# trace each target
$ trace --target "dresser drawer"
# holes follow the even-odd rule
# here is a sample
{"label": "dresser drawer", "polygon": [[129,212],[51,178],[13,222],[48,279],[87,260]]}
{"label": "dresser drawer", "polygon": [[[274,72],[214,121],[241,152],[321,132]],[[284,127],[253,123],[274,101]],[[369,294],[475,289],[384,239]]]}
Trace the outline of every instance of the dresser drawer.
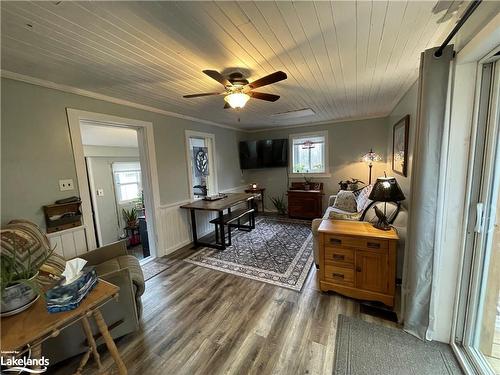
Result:
{"label": "dresser drawer", "polygon": [[386,240],[375,239],[359,237],[339,236],[335,235],[331,235],[325,234],[325,246],[336,247],[345,247],[363,249],[388,249],[388,241]]}
{"label": "dresser drawer", "polygon": [[348,249],[331,247],[327,246],[325,249],[325,262],[344,267],[349,268],[354,267],[354,249]]}
{"label": "dresser drawer", "polygon": [[327,264],[325,266],[325,280],[333,283],[351,286],[354,286],[355,276],[354,269],[350,269],[336,266]]}

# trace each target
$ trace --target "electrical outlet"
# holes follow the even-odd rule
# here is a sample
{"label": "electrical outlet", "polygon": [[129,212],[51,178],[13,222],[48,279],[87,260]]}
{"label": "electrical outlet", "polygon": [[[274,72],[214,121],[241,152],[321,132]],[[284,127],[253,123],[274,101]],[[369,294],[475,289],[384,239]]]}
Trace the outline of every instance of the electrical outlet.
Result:
{"label": "electrical outlet", "polygon": [[65,191],[74,190],[74,186],[73,181],[72,179],[66,179],[64,180],[59,180],[59,185],[60,191]]}
{"label": "electrical outlet", "polygon": [[99,196],[104,196],[104,190],[102,188],[98,188],[97,190],[96,188],[96,195]]}

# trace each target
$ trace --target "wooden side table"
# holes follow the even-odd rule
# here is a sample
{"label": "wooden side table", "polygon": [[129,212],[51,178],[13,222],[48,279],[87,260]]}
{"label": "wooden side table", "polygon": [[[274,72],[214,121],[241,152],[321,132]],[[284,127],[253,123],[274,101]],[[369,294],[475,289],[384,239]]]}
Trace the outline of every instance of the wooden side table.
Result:
{"label": "wooden side table", "polygon": [[[255,188],[257,189],[250,188],[252,189],[247,189],[246,188],[245,193],[259,194],[261,198],[262,211],[263,213],[265,212],[264,193],[266,189],[264,188]],[[257,208],[257,205],[256,206]]]}
{"label": "wooden side table", "polygon": [[390,307],[394,306],[396,272],[397,242],[399,238],[395,229],[385,231],[374,228],[371,224],[366,222],[339,220],[323,220],[318,230],[320,234],[319,239],[320,261],[319,282],[321,291],[334,291],[340,294],[362,300],[379,301]]}
{"label": "wooden side table", "polygon": [[92,354],[100,371],[102,371],[102,366],[88,318],[92,316],[118,369],[120,375],[127,374],[127,370],[121,358],[100,311],[99,308],[117,296],[120,288],[100,279],[95,288],[87,295],[78,308],[67,312],[53,313],[48,313],[43,298],[39,298],[34,305],[22,313],[1,319],[1,340],[0,347],[2,352],[16,352],[21,355],[31,349],[33,357],[41,357],[41,344],[49,338],[57,336],[61,330],[77,322],[81,323],[89,344],[89,349],[83,356],[76,374],[80,373]]}

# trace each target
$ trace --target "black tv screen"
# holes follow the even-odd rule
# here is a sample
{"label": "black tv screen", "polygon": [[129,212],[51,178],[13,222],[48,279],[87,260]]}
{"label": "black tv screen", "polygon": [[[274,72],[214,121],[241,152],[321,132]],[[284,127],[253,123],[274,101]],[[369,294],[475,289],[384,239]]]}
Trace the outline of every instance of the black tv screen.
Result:
{"label": "black tv screen", "polygon": [[288,160],[288,139],[276,139],[274,140],[245,141],[239,142],[239,147],[240,165],[241,169],[271,168],[276,167],[286,167]]}

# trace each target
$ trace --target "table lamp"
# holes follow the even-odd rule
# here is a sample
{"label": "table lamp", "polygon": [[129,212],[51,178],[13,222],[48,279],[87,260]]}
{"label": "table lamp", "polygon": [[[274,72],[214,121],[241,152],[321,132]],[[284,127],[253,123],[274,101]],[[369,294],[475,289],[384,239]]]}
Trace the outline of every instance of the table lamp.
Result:
{"label": "table lamp", "polygon": [[392,227],[388,223],[386,209],[386,202],[396,202],[398,203],[406,198],[405,197],[398,184],[394,177],[379,177],[374,185],[372,190],[368,198],[373,201],[384,202],[384,212],[377,208],[379,207],[374,206],[375,211],[379,221],[375,224],[373,224],[374,227],[381,230],[388,230]]}
{"label": "table lamp", "polygon": [[372,170],[373,162],[377,161],[381,161],[382,159],[380,156],[371,149],[370,150],[370,151],[362,157],[362,160],[365,162],[369,164],[369,186],[371,183]]}

